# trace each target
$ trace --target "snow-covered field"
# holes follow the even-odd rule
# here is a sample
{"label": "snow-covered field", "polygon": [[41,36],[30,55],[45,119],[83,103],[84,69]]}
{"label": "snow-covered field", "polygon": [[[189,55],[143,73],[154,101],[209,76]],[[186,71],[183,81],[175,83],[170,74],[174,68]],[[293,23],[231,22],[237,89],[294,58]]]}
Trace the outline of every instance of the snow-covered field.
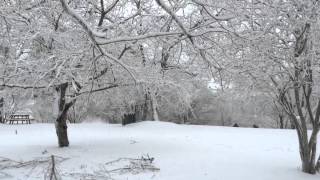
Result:
{"label": "snow-covered field", "polygon": [[[127,172],[109,175],[117,180],[146,180],[150,179],[159,180],[314,180],[319,179],[320,175],[310,175],[300,172],[300,165],[296,134],[293,130],[254,129],[182,125],[160,122],[143,122],[126,126],[95,123],[71,124],[69,130],[70,148],[58,148],[53,124],[11,125],[0,125],[0,157],[4,157],[19,161],[26,161],[36,159],[40,157],[48,157],[52,154],[57,156],[70,158],[58,165],[58,171],[62,179],[100,179],[107,179],[101,173],[114,168],[104,163],[121,158],[137,158],[148,155],[154,158],[154,166],[161,169],[158,171],[147,171],[134,174]],[[43,179],[47,165],[0,170],[0,179],[19,179],[23,180],[32,179]],[[122,162],[117,168],[125,167],[127,162]]]}

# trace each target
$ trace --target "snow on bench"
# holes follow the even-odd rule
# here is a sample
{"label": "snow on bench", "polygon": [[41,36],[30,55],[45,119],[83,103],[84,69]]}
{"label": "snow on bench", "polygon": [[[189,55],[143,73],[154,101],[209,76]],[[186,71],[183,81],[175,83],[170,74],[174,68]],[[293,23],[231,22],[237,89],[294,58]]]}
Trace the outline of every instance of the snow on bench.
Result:
{"label": "snow on bench", "polygon": [[13,114],[15,115],[10,115],[8,119],[6,120],[9,121],[9,124],[14,124],[15,121],[17,125],[18,124],[19,124],[20,121],[23,125],[25,121],[26,124],[31,124],[31,120],[35,120],[29,116],[31,115],[21,115]]}

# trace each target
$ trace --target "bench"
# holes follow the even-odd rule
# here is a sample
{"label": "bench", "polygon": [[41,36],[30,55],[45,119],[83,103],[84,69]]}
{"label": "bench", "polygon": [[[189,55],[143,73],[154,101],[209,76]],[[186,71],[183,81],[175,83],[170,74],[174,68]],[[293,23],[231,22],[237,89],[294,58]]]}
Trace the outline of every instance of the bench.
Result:
{"label": "bench", "polygon": [[18,124],[19,124],[20,121],[23,125],[25,121],[26,124],[31,124],[31,120],[34,120],[29,116],[31,115],[9,115],[9,118],[6,120],[9,121],[9,124],[14,124],[15,121],[17,125]]}

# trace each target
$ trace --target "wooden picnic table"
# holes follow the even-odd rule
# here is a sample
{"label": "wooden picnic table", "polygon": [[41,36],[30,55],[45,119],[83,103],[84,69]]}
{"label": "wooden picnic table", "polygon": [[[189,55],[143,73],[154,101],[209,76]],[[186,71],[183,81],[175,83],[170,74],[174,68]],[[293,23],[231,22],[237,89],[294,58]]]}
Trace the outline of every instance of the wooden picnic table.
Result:
{"label": "wooden picnic table", "polygon": [[19,114],[12,114],[14,115],[9,115],[9,118],[6,120],[10,123],[8,124],[14,124],[16,121],[16,124],[19,124],[20,121],[23,125],[25,123],[27,124],[31,124],[31,120],[35,120],[29,115],[21,114],[17,115]]}

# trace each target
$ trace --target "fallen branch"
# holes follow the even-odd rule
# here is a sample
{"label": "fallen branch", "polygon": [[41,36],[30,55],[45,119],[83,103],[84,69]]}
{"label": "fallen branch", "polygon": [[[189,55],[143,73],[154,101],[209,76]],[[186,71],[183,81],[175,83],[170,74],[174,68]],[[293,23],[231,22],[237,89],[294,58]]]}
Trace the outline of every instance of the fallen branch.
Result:
{"label": "fallen branch", "polygon": [[54,180],[60,180],[61,178],[56,167],[56,163],[55,156],[52,155],[51,157],[51,161],[48,167],[48,171],[45,174],[44,179],[47,180],[45,179]]}
{"label": "fallen branch", "polygon": [[[69,159],[57,156],[48,156],[50,157],[37,158],[33,160],[27,161],[18,161],[11,159],[3,157],[0,157],[0,170],[8,170],[24,168],[25,169],[31,169],[31,171],[25,176],[29,177],[32,171],[37,168],[50,169],[45,171],[45,179],[54,180],[59,180],[61,179],[57,172],[58,172],[55,165]],[[11,177],[11,175],[5,172],[0,172],[0,179],[3,177]]]}
{"label": "fallen branch", "polygon": [[[119,175],[127,174],[128,173],[133,174],[137,174],[147,172],[155,172],[161,170],[153,165],[154,159],[153,157],[149,157],[149,155],[146,156],[142,156],[139,158],[120,158],[106,163],[101,166],[100,166],[99,170],[95,171],[92,173],[69,173],[68,176],[76,177],[76,178],[84,180],[114,180],[113,177]],[[113,168],[109,167],[112,166]]]}
{"label": "fallen branch", "polygon": [[153,165],[154,158],[149,157],[149,155],[145,156],[147,157],[143,156],[142,157],[137,159],[135,158],[121,158],[105,163],[106,166],[116,165],[116,163],[125,163],[127,164],[123,167],[106,170],[109,174],[114,173],[123,174],[128,173],[137,174],[143,172],[149,171],[153,172],[161,170]]}
{"label": "fallen branch", "polygon": [[[2,157],[0,157],[0,170],[9,169],[21,168],[25,168],[37,166],[44,164],[49,164],[51,161],[51,157],[39,158],[33,159],[35,160],[25,161],[16,161],[8,158]],[[60,163],[68,159],[69,158],[66,158],[55,156],[56,158],[56,162]]]}

